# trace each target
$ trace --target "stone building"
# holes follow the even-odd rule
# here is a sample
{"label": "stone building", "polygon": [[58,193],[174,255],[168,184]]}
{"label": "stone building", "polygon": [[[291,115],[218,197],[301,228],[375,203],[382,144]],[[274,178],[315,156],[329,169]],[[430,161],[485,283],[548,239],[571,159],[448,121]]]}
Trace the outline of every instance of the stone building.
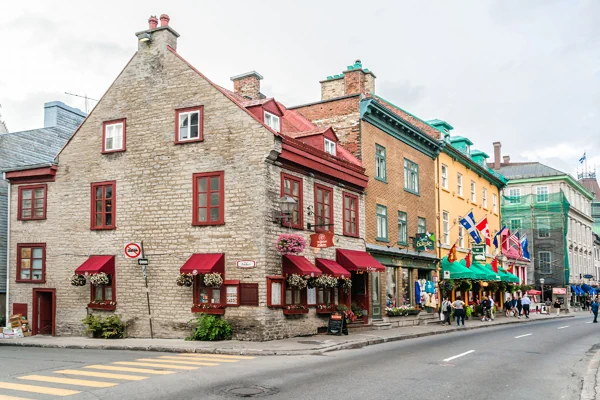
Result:
{"label": "stone building", "polygon": [[[350,296],[341,288],[295,288],[286,276],[314,277],[324,274],[345,279],[382,266],[365,252],[364,191],[369,181],[359,160],[341,146],[334,129],[315,125],[302,116],[260,93],[260,74],[252,72],[234,77],[234,92],[219,87],[183,59],[176,48],[179,35],[169,24],[168,15],[149,19],[150,29],[137,33],[138,50],[51,166],[43,170],[14,171],[6,175],[12,184],[10,258],[12,285],[9,303],[33,306],[33,333],[82,334],[81,320],[88,312],[105,315],[118,314],[128,322],[128,336],[149,337],[152,321],[154,337],[184,337],[190,333],[188,321],[198,312],[223,315],[232,325],[236,339],[266,340],[313,333],[326,325],[327,315],[341,303],[350,304]],[[308,240],[313,229],[324,236],[322,242],[333,241],[334,247],[305,249],[303,255],[280,255],[275,247],[281,234],[297,234]],[[29,184],[39,186],[45,192],[45,219],[33,221],[23,219],[17,206]],[[144,273],[134,258],[140,254],[149,261],[145,272],[150,293],[147,305]],[[219,273],[224,283],[211,287],[206,275]],[[88,277],[84,286],[71,285],[73,273]],[[99,286],[90,283],[103,273],[109,279]],[[30,264],[42,262],[41,272],[31,273]],[[194,281],[192,287],[176,285],[188,279]]]}
{"label": "stone building", "polygon": [[[371,320],[382,320],[384,306],[414,305],[422,303],[421,297],[416,298],[416,285],[436,279],[437,260],[432,241],[437,226],[436,197],[435,192],[436,178],[435,159],[441,148],[439,131],[427,123],[375,94],[375,75],[358,60],[341,74],[330,76],[321,82],[321,100],[291,108],[319,126],[332,126],[336,131],[343,145],[361,160],[370,179],[365,205],[367,250],[386,267],[385,275],[375,271],[368,276],[368,291],[360,296],[353,296],[353,300],[359,302],[369,310]],[[430,247],[416,249],[416,238],[425,239]]]}

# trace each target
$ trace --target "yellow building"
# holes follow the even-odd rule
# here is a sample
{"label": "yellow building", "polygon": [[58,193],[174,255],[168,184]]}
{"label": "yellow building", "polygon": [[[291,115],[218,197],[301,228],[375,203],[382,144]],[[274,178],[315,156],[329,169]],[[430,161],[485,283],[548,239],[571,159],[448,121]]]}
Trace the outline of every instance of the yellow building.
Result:
{"label": "yellow building", "polygon": [[[444,146],[436,161],[437,178],[436,183],[436,203],[438,219],[436,234],[438,242],[438,255],[440,259],[447,256],[454,243],[457,247],[457,259],[461,260],[466,257],[474,242],[469,234],[459,223],[460,218],[472,211],[476,223],[487,217],[491,240],[500,229],[500,192],[507,180],[486,166],[488,155],[481,151],[472,149],[473,144],[468,138],[449,135],[453,127],[444,121],[434,120],[427,122],[440,131],[444,140]],[[496,249],[493,244],[486,248],[486,262],[478,262],[482,264],[491,264],[494,257]],[[481,296],[486,291],[484,287],[477,287],[469,295],[469,301],[474,301],[473,296]],[[500,295],[496,294],[497,304],[503,303]]]}

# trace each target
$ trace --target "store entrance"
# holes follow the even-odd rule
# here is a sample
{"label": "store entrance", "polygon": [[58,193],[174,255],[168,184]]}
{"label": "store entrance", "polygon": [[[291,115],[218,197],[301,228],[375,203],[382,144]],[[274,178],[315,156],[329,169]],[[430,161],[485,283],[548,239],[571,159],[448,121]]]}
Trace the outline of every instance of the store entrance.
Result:
{"label": "store entrance", "polygon": [[[351,292],[351,298],[352,302],[351,307],[356,315],[356,310],[369,310],[369,295],[368,286],[369,274],[361,271],[352,271],[351,274],[352,285]],[[362,320],[366,321],[367,317]]]}

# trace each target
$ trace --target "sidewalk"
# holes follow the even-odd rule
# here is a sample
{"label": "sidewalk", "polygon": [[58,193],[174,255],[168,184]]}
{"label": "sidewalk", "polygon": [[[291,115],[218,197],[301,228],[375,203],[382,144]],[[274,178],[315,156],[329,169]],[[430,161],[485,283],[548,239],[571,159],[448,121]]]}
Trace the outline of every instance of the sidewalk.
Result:
{"label": "sidewalk", "polygon": [[499,315],[495,321],[483,322],[478,319],[466,321],[466,327],[457,328],[455,324],[451,326],[442,326],[438,324],[398,328],[385,330],[365,330],[345,336],[319,335],[308,337],[300,337],[264,342],[236,341],[205,342],[185,341],[181,339],[154,339],[130,338],[113,340],[66,336],[62,337],[36,336],[17,339],[0,339],[0,346],[15,346],[80,349],[126,350],[225,354],[236,355],[318,355],[328,352],[339,350],[360,348],[371,345],[459,331],[478,329],[495,326],[571,317],[582,312],[565,314],[557,318],[554,314],[548,315],[538,315],[532,314],[530,319],[507,318]]}

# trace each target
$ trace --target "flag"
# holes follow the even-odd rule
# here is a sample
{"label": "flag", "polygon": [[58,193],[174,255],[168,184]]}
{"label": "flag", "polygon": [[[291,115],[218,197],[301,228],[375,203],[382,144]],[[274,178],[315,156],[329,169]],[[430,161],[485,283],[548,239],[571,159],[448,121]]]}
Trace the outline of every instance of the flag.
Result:
{"label": "flag", "polygon": [[502,236],[501,236],[503,232],[506,228],[504,225],[496,234],[494,237],[493,242],[493,243],[497,250],[502,244]]}
{"label": "flag", "polygon": [[495,257],[492,262],[491,265],[492,268],[495,273],[498,274],[498,264],[497,257]]}
{"label": "flag", "polygon": [[487,246],[491,246],[491,241],[488,223],[487,216],[485,216],[481,221],[477,223],[476,227],[479,232],[481,232],[481,236],[485,239],[485,242]]}
{"label": "flag", "polygon": [[530,260],[530,255],[528,249],[528,241],[526,233],[521,239],[520,243],[522,251],[522,257],[528,260]]}
{"label": "flag", "polygon": [[465,216],[460,219],[460,223],[468,232],[476,243],[479,244],[481,241],[481,239],[475,225],[473,213],[472,211]]}
{"label": "flag", "polygon": [[451,264],[452,263],[456,261],[457,254],[456,256],[456,243],[454,243],[450,250],[448,254],[448,260]]}
{"label": "flag", "polygon": [[427,232],[427,236],[428,235],[430,241],[435,242],[435,235],[436,234]]}
{"label": "flag", "polygon": [[586,153],[585,150],[583,155],[579,160],[579,162],[582,163],[586,160]]}
{"label": "flag", "polygon": [[509,236],[509,248],[513,246],[511,245],[517,246],[515,247],[520,248],[520,242],[519,235],[518,231]]}
{"label": "flag", "polygon": [[501,232],[501,238],[500,243],[503,251],[508,251],[510,248],[510,244],[509,237],[511,236],[510,231],[508,228],[507,229],[503,229]]}
{"label": "flag", "polygon": [[470,268],[471,264],[471,251],[470,249],[465,258],[466,266],[468,268]]}

